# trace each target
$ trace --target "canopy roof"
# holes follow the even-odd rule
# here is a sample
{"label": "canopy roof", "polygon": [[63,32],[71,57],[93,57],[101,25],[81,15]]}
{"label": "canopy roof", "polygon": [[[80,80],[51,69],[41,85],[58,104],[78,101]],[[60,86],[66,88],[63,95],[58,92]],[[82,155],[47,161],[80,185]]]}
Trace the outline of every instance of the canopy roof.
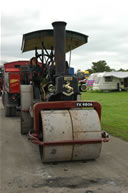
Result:
{"label": "canopy roof", "polygon": [[107,72],[102,76],[106,77],[110,77],[110,76],[118,78],[128,78],[128,72]]}
{"label": "canopy roof", "polygon": [[[42,49],[42,41],[46,49],[51,49],[53,47],[54,49],[54,43],[53,30],[51,29],[47,29],[49,30],[43,30],[31,32],[23,35],[22,43],[22,47],[21,48],[22,52],[30,51],[33,50],[38,49]],[[85,35],[77,32],[66,30],[66,52],[67,52],[74,49],[79,47],[84,44],[87,43],[88,39],[88,36]]]}

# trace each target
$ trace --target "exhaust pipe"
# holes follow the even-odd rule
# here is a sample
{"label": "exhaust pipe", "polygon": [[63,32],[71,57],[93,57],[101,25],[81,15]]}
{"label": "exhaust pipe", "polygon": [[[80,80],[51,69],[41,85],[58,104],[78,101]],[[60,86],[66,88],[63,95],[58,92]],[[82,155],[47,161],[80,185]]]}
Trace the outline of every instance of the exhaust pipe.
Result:
{"label": "exhaust pipe", "polygon": [[61,22],[53,22],[52,25],[54,29],[54,39],[55,55],[56,70],[56,74],[57,76],[60,75],[65,75],[66,71],[65,57],[66,43],[66,30],[65,32],[66,23],[64,22],[59,21]]}

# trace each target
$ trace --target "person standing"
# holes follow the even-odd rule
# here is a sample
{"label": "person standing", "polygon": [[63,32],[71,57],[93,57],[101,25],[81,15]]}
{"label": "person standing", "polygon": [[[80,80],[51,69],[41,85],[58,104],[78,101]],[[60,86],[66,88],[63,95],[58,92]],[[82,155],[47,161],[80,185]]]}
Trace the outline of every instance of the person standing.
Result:
{"label": "person standing", "polygon": [[32,80],[33,90],[34,99],[40,99],[40,80],[41,72],[41,68],[36,57],[32,57],[30,60],[30,73],[29,78],[31,82]]}

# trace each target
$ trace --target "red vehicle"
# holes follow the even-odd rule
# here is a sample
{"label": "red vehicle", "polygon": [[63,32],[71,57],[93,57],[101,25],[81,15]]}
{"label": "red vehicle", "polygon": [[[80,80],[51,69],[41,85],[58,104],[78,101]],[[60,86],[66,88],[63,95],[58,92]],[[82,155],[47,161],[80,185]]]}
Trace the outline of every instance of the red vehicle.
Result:
{"label": "red vehicle", "polygon": [[21,80],[23,83],[25,75],[25,71],[22,70],[22,68],[28,67],[29,63],[29,61],[15,61],[13,62],[5,63],[4,66],[3,83],[3,90],[2,99],[5,111],[5,116],[15,116],[16,114],[17,108],[20,107],[20,84]]}
{"label": "red vehicle", "polygon": [[4,68],[0,67],[0,97],[2,93],[3,81],[3,69]]}

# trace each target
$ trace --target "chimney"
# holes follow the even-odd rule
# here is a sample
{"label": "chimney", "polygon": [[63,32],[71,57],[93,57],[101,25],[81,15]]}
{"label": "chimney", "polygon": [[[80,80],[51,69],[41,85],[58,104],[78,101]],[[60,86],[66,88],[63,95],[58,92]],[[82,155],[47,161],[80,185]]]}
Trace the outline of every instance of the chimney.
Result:
{"label": "chimney", "polygon": [[54,39],[55,55],[56,71],[56,75],[64,75],[66,71],[65,58],[66,42],[66,30],[65,32],[66,23],[64,22],[58,21],[60,22],[53,22],[52,25],[54,29]]}

